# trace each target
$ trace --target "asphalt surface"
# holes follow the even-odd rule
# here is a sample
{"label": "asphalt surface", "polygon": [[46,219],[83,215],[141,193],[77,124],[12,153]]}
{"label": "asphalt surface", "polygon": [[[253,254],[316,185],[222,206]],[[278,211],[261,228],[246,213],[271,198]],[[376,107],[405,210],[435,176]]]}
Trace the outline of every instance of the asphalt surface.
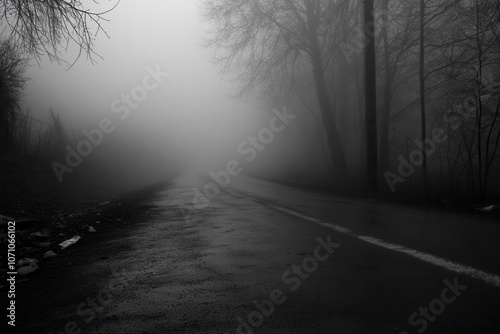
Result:
{"label": "asphalt surface", "polygon": [[194,178],[185,175],[141,203],[125,222],[110,223],[46,263],[38,275],[19,287],[17,330],[24,333],[360,333],[500,333],[500,222],[488,217],[360,199],[348,199],[240,176],[232,179],[227,187],[211,188],[213,198],[207,203],[198,197],[198,209],[193,204],[196,188],[201,192],[210,181],[209,176]]}

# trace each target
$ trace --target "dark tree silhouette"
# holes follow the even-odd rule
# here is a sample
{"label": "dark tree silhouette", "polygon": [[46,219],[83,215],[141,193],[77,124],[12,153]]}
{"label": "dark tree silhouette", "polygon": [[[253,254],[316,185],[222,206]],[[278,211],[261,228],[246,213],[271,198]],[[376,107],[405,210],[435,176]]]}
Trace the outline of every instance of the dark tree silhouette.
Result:
{"label": "dark tree silhouette", "polygon": [[[78,0],[46,0],[42,1],[24,0],[0,0],[0,20],[6,24],[6,29],[8,42],[3,42],[1,46],[0,72],[0,147],[7,148],[11,129],[20,101],[20,95],[24,86],[24,80],[22,74],[26,65],[20,54],[24,52],[38,60],[45,55],[51,60],[64,61],[60,55],[61,50],[67,50],[70,45],[76,45],[79,51],[71,66],[84,54],[91,61],[100,56],[93,50],[94,40],[99,32],[106,34],[101,25],[105,20],[103,16],[117,6],[118,1],[106,11],[96,12],[84,7],[83,3]],[[93,1],[94,5],[99,6],[99,2]]]}
{"label": "dark tree silhouette", "polygon": [[[106,34],[102,27],[102,22],[107,20],[103,16],[118,5],[118,1],[107,10],[98,12],[85,8],[81,0],[46,0],[42,1],[24,0],[0,0],[0,18],[10,29],[10,38],[26,52],[38,59],[45,54],[52,60],[61,60],[60,50],[66,50],[72,44],[76,44],[80,49],[75,61],[85,54],[92,61],[99,56],[93,49],[94,40],[99,32]],[[99,5],[99,1],[93,1],[94,5]]]}
{"label": "dark tree silhouette", "polygon": [[245,83],[244,92],[272,82],[276,85],[283,73],[290,74],[300,62],[306,63],[310,70],[315,86],[316,95],[334,167],[333,175],[340,181],[346,182],[348,174],[347,164],[333,112],[325,79],[325,66],[324,51],[331,41],[335,32],[332,28],[332,18],[339,4],[332,1],[295,0],[291,1],[274,0],[265,2],[240,0],[207,0],[204,4],[205,18],[213,24],[214,28],[207,44],[217,48],[218,54],[217,61],[221,63],[225,71],[234,71],[237,66],[240,71],[238,79]]}
{"label": "dark tree silhouette", "polygon": [[377,170],[378,166],[377,157],[377,116],[376,64],[375,39],[374,4],[374,0],[364,0],[364,22],[366,43],[365,56],[365,119],[366,141],[367,183],[369,192],[377,192],[377,186],[378,174]]}
{"label": "dark tree silhouette", "polygon": [[0,44],[0,152],[8,148],[11,131],[11,126],[15,120],[19,107],[21,97],[25,82],[23,74],[27,64],[26,60],[21,57],[18,49],[9,41],[2,41]]}

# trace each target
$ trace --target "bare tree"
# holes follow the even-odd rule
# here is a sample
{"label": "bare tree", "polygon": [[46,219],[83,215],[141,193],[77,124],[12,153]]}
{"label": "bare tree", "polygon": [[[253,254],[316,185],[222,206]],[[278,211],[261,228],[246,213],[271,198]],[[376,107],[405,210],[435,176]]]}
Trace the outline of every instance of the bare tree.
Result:
{"label": "bare tree", "polygon": [[[101,32],[106,34],[102,27],[102,22],[107,20],[103,16],[118,5],[119,0],[106,11],[94,12],[89,8],[85,8],[81,0],[46,0],[42,1],[24,0],[0,0],[0,19],[7,24],[10,31],[10,38],[26,52],[38,59],[45,54],[52,60],[61,60],[60,51],[65,50],[73,43],[80,49],[75,61],[85,54],[91,61],[100,56],[93,49],[95,37]],[[93,1],[94,5],[98,7],[99,1]]]}
{"label": "bare tree", "polygon": [[[390,125],[401,111],[393,110],[393,102],[403,93],[405,84],[409,81],[413,81],[413,68],[408,64],[413,64],[413,60],[411,56],[412,49],[417,45],[419,40],[418,29],[418,17],[414,13],[418,7],[418,3],[382,0],[382,21],[380,35],[380,44],[383,46],[379,68],[383,85],[381,110],[380,111],[380,129],[379,156],[378,160],[381,172],[389,169],[390,141]],[[407,104],[405,100],[405,105],[402,110],[407,110]],[[410,71],[411,76],[407,75]]]}
{"label": "bare tree", "polygon": [[457,32],[453,46],[460,51],[453,61],[453,74],[456,82],[453,93],[466,97],[463,107],[467,112],[460,115],[461,130],[463,134],[464,145],[471,144],[467,164],[472,172],[471,182],[477,190],[478,199],[485,200],[492,165],[497,157],[498,148],[500,144],[500,87],[498,83],[498,73],[500,73],[500,46],[499,42],[500,28],[500,5],[492,3],[481,3],[477,0],[469,2],[467,6],[457,6],[457,16],[462,28]]}
{"label": "bare tree", "polygon": [[[8,144],[10,128],[14,122],[19,106],[21,93],[24,86],[24,80],[22,76],[26,64],[19,54],[26,53],[37,60],[46,54],[50,60],[64,61],[60,55],[61,50],[67,50],[72,45],[76,45],[78,49],[78,54],[70,65],[71,66],[84,54],[93,62],[98,55],[94,50],[94,41],[99,32],[107,33],[102,29],[102,21],[105,21],[104,15],[116,7],[119,3],[117,2],[107,11],[95,12],[85,7],[80,0],[46,0],[42,1],[24,0],[0,0],[0,18],[4,24],[4,32],[8,33],[8,42],[3,42],[0,46],[0,97],[1,101],[0,112],[0,146],[5,148]],[[94,1],[93,5],[98,6],[100,2]]]}
{"label": "bare tree", "polygon": [[[420,0],[419,24],[419,88],[420,104],[421,126],[421,139],[423,143],[426,139],[426,112],[425,89],[425,34],[426,0]],[[427,173],[427,155],[424,145],[421,150],[422,154],[422,169],[423,185],[427,195],[428,190]]]}
{"label": "bare tree", "polygon": [[378,175],[377,170],[378,166],[377,157],[377,127],[376,70],[375,35],[374,8],[374,0],[364,0],[364,21],[366,43],[365,56],[365,120],[366,142],[366,153],[367,183],[369,191],[376,192],[377,190]]}
{"label": "bare tree", "polygon": [[215,25],[207,44],[218,49],[216,61],[223,65],[223,70],[231,72],[239,70],[238,78],[245,84],[242,90],[243,94],[257,87],[274,83],[282,77],[283,86],[292,81],[294,69],[298,63],[306,63],[310,69],[315,85],[316,95],[334,166],[334,173],[338,180],[345,181],[348,171],[344,152],[335,120],[325,79],[326,58],[329,58],[325,50],[335,38],[334,34],[336,30],[334,26],[337,21],[332,19],[337,8],[347,3],[327,0],[275,0],[269,1],[251,0],[207,0],[204,4],[204,17]]}
{"label": "bare tree", "polygon": [[21,97],[25,82],[23,75],[27,65],[26,60],[21,57],[18,48],[9,41],[2,41],[0,44],[0,150],[4,150],[8,148],[9,144],[9,140],[11,133],[11,127],[16,118],[16,114],[19,110]]}

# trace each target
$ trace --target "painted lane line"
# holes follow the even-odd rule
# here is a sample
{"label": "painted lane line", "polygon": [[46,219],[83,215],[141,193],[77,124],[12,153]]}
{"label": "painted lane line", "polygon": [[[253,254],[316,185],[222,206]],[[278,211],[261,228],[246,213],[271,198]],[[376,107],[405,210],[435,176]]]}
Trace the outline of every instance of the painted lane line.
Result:
{"label": "painted lane line", "polygon": [[322,223],[322,221],[318,219],[307,216],[289,209],[288,209],[270,204],[267,204],[268,206],[280,211],[287,213],[291,215],[296,216],[309,221],[320,224]]}
{"label": "painted lane line", "polygon": [[392,250],[406,254],[425,262],[429,263],[472,278],[484,281],[486,283],[500,287],[500,277],[496,275],[477,269],[473,267],[442,258],[434,255],[398,245],[396,244],[390,243],[380,239],[367,236],[356,236],[361,240]]}
{"label": "painted lane line", "polygon": [[375,237],[358,235],[348,228],[329,223],[325,223],[320,220],[294,211],[289,209],[269,204],[266,204],[270,207],[286,213],[318,224],[338,232],[358,239],[376,246],[408,255],[422,261],[471,278],[482,281],[488,284],[500,287],[500,277],[494,274],[483,271],[467,265],[462,264],[410,248],[397,244],[391,243]]}

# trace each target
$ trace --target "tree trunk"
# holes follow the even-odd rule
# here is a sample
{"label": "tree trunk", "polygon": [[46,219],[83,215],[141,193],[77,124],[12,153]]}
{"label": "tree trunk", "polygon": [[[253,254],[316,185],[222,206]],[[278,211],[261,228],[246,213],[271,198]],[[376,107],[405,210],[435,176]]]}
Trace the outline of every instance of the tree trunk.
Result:
{"label": "tree trunk", "polygon": [[425,70],[424,66],[425,48],[424,44],[425,36],[425,0],[420,0],[420,44],[419,49],[420,53],[419,62],[419,73],[420,95],[421,128],[422,152],[422,169],[423,185],[425,194],[428,195],[427,172],[427,156],[425,148],[426,130],[426,117],[425,94]]}
{"label": "tree trunk", "polygon": [[340,140],[340,138],[333,115],[327,92],[320,48],[317,35],[318,19],[313,7],[314,5],[310,0],[306,0],[305,3],[307,11],[308,21],[308,36],[310,44],[310,53],[313,70],[313,75],[315,83],[318,102],[326,132],[330,151],[334,166],[334,175],[336,179],[345,181],[348,174],[347,165],[344,152]]}
{"label": "tree trunk", "polygon": [[389,159],[389,122],[391,110],[391,93],[392,83],[390,63],[390,52],[389,48],[387,27],[388,23],[388,4],[389,0],[384,0],[382,4],[384,13],[384,19],[382,33],[384,48],[384,84],[383,103],[381,116],[380,129],[379,166],[381,171],[383,172],[388,169]]}
{"label": "tree trunk", "polygon": [[377,192],[378,175],[377,148],[377,113],[376,90],[376,62],[374,29],[374,0],[364,0],[364,22],[366,43],[364,59],[365,61],[365,120],[366,142],[366,158],[367,186],[369,192]]}

